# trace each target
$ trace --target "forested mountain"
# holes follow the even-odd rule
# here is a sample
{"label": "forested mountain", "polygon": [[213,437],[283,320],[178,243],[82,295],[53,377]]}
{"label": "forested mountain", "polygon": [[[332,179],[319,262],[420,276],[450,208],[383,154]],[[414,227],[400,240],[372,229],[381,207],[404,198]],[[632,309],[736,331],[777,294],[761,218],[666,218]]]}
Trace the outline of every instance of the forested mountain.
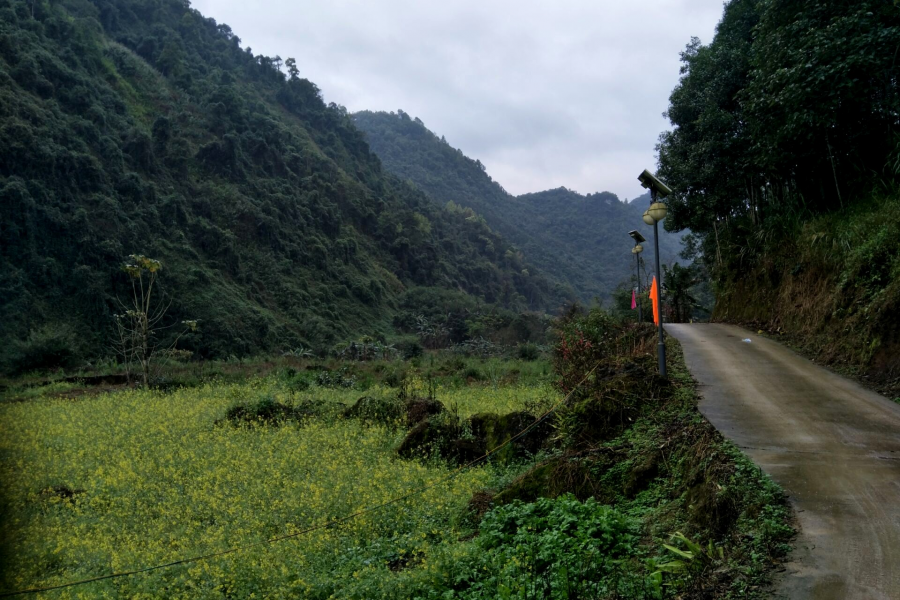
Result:
{"label": "forested mountain", "polygon": [[0,0],[0,338],[5,342],[67,330],[94,354],[104,354],[119,298],[131,293],[122,262],[134,252],[163,260],[160,282],[172,303],[167,320],[199,319],[200,333],[187,335],[180,344],[207,356],[239,355],[307,344],[320,346],[366,333],[386,332],[399,306],[415,308],[415,298],[467,295],[517,310],[555,310],[568,295],[541,277],[499,236],[466,211],[438,206],[414,187],[386,173],[343,107],[324,104],[314,83],[303,79],[297,61],[254,55],[228,26],[204,17],[182,0],[63,0],[59,2]]}
{"label": "forested mountain", "polygon": [[[582,300],[589,301],[596,297],[606,299],[616,286],[633,276],[634,266],[631,250],[633,243],[626,233],[636,228],[652,241],[652,227],[643,224],[641,216],[649,204],[649,195],[626,204],[609,192],[584,195],[562,188],[518,196],[511,195],[489,176],[482,162],[467,157],[428,129],[420,120],[400,111],[393,113],[365,111],[353,114],[353,119],[388,170],[422,188],[438,203],[469,207],[478,213],[492,229],[514,243],[527,260],[558,281],[572,286]],[[675,259],[680,249],[680,235],[661,233],[661,260],[667,264]],[[650,251],[643,254],[649,270],[655,263]]]}
{"label": "forested mountain", "polygon": [[857,0],[853,2],[734,0],[727,3],[713,41],[706,46],[694,39],[682,54],[682,79],[671,95],[668,115],[674,128],[660,137],[658,174],[673,188],[667,227],[692,229],[718,292],[716,318],[757,323],[794,336],[824,360],[860,368],[900,390],[900,223],[900,6],[886,0]]}

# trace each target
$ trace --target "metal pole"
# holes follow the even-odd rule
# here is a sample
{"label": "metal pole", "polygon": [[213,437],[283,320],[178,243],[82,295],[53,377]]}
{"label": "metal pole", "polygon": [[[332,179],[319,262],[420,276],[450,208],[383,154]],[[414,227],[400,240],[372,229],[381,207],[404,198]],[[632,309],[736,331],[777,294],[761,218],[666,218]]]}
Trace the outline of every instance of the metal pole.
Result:
{"label": "metal pole", "polygon": [[638,318],[638,322],[641,323],[643,322],[642,313],[641,292],[640,271],[640,253],[635,253],[636,258],[637,276],[637,296]]}
{"label": "metal pole", "polygon": [[[661,268],[659,252],[659,243],[658,222],[654,221],[654,240],[656,265],[657,291],[657,300],[659,307],[658,342],[658,352],[659,372],[661,377],[667,378],[663,325],[663,316],[661,299],[662,291],[662,285]],[[657,201],[655,190],[652,194],[653,202]]]}

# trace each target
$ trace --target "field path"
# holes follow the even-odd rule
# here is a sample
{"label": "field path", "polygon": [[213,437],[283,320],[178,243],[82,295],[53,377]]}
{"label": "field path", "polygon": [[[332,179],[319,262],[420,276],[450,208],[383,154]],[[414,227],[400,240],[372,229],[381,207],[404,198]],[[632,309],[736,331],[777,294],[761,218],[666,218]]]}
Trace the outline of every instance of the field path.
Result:
{"label": "field path", "polygon": [[700,386],[702,413],[786,490],[796,511],[801,531],[789,564],[775,586],[775,598],[829,600],[867,599],[900,600],[900,405],[808,361],[778,343],[735,326],[716,324],[668,324],[665,329],[681,342],[688,367]]}

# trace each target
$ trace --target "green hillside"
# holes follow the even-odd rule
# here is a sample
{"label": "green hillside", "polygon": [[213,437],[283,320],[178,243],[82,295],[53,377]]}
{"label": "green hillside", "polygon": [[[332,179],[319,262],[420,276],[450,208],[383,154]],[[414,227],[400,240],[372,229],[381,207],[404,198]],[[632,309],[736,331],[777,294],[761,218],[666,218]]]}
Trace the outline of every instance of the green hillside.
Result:
{"label": "green hillside", "polygon": [[[386,173],[343,107],[323,103],[316,85],[302,78],[294,60],[254,55],[228,27],[203,16],[180,0],[65,0],[58,2],[0,0],[0,240],[0,328],[6,351],[11,340],[61,337],[77,341],[81,355],[108,354],[106,345],[120,298],[130,294],[129,280],[120,267],[130,253],[142,254],[163,260],[161,283],[172,301],[168,320],[199,319],[200,333],[186,336],[180,344],[204,356],[244,355],[306,344],[320,346],[366,333],[386,333],[401,306],[415,310],[415,298],[465,297],[517,310],[553,310],[569,296],[540,276],[497,234],[466,212],[437,206],[414,187]],[[421,288],[445,290],[430,295]]]}
{"label": "green hillside", "polygon": [[668,228],[691,228],[717,293],[716,319],[752,324],[782,334],[824,362],[856,372],[892,395],[900,397],[900,320],[900,132],[900,84],[897,59],[900,46],[900,10],[895,2],[872,0],[809,3],[800,1],[733,0],[727,4],[713,40],[707,46],[694,39],[682,54],[682,79],[671,95],[668,115],[674,128],[660,137],[659,174],[672,188]]}
{"label": "green hillside", "polygon": [[[354,122],[364,132],[372,148],[388,170],[415,183],[440,204],[452,203],[470,208],[482,215],[489,226],[516,245],[526,260],[535,264],[545,273],[572,287],[583,301],[589,301],[595,297],[608,298],[615,287],[633,277],[632,242],[626,233],[636,228],[652,241],[652,228],[642,222],[641,215],[649,204],[649,197],[643,197],[626,204],[609,192],[584,195],[562,188],[515,197],[508,193],[488,175],[482,162],[467,157],[428,129],[418,118],[414,119],[402,111],[392,113],[363,111],[353,115]],[[665,264],[674,261],[680,249],[680,235],[662,233],[661,258]],[[649,270],[655,264],[650,251],[643,254]]]}

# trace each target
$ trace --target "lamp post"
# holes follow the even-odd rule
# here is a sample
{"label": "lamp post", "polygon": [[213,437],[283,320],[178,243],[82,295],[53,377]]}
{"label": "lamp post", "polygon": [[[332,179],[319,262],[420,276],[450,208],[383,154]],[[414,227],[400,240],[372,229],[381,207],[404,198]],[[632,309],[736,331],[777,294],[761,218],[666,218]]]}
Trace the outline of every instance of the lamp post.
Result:
{"label": "lamp post", "polygon": [[632,251],[636,259],[636,269],[637,293],[638,323],[643,322],[642,312],[641,293],[640,268],[640,263],[641,261],[640,254],[643,250],[642,243],[647,240],[637,230],[633,230],[628,233],[636,243]]}
{"label": "lamp post", "polygon": [[659,196],[665,197],[671,193],[671,189],[654,176],[646,170],[638,177],[642,187],[650,189],[651,199],[651,204],[649,208],[642,216],[645,223],[654,227],[654,244],[656,265],[657,293],[657,302],[659,306],[658,341],[658,359],[660,376],[666,378],[666,362],[661,300],[662,285],[661,268],[659,253],[659,240],[658,223],[666,217],[667,207],[665,203],[659,201]]}

